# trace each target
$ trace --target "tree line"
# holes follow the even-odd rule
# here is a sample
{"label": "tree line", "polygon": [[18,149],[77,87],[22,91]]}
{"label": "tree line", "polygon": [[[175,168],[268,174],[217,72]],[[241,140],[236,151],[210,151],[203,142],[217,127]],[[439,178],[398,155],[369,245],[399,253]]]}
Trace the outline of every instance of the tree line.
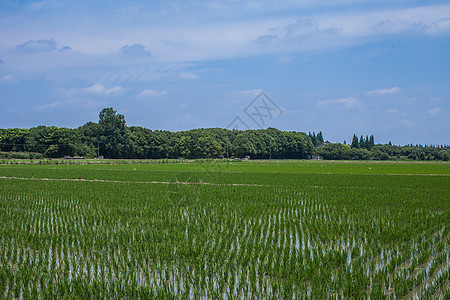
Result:
{"label": "tree line", "polygon": [[39,126],[28,129],[13,128],[0,130],[0,157],[13,158],[57,158],[69,156],[117,158],[144,159],[177,158],[242,158],[246,156],[258,159],[307,159],[316,156],[323,159],[342,160],[378,160],[401,159],[428,160],[450,160],[450,146],[432,146],[412,145],[400,146],[375,144],[373,135],[359,138],[354,134],[351,145],[325,142],[321,131],[317,134],[292,131],[283,131],[273,128],[240,131],[218,128],[197,129],[175,132],[160,130],[152,130],[137,126],[127,126],[124,115],[118,113],[112,108],[105,108],[99,113],[99,122],[89,122],[75,129],[52,126]]}
{"label": "tree line", "polygon": [[275,158],[282,159],[302,159],[309,158],[314,152],[314,146],[311,140],[305,133],[292,131],[283,131],[273,128],[254,130],[231,130],[220,128],[211,128],[174,132],[162,130],[152,130],[137,126],[127,126],[124,116],[111,108],[105,108],[100,112],[98,123],[89,122],[75,129],[61,128],[54,126],[39,126],[28,129],[0,129],[0,146],[2,152],[22,152],[37,153],[48,158],[55,158],[69,156],[95,157],[99,155],[108,158],[156,159],[163,158],[242,158],[248,155],[252,158],[265,159]]}
{"label": "tree line", "polygon": [[316,149],[316,152],[321,158],[329,160],[410,160],[433,161],[437,160],[442,161],[448,161],[450,158],[450,146],[429,146],[415,145],[397,146],[390,143],[386,145],[378,144],[370,147],[370,149],[359,147],[352,147],[351,145],[336,143],[330,143]]}

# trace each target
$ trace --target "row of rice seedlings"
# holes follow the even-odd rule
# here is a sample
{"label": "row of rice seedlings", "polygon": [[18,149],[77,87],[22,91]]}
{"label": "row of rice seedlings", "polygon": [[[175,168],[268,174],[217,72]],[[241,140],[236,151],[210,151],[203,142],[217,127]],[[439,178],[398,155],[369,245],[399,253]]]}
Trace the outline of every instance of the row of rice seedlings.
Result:
{"label": "row of rice seedlings", "polygon": [[[358,193],[348,195],[349,201],[332,188],[325,190],[267,187],[185,186],[161,187],[135,184],[128,186],[100,183],[34,182],[32,188],[19,181],[3,182],[1,204],[2,237],[0,246],[1,290],[4,296],[12,297],[61,295],[69,291],[78,295],[99,295],[103,297],[116,297],[136,295],[170,295],[178,297],[282,297],[286,298],[309,297],[381,297],[404,294],[402,278],[406,278],[408,287],[414,289],[435,276],[438,266],[449,260],[443,260],[448,242],[448,227],[442,227],[443,217],[438,214],[419,215],[419,226],[412,226],[409,222],[411,216],[417,217],[416,211],[403,209],[397,214],[382,212],[385,208]],[[408,260],[416,267],[419,262],[429,261],[431,265],[422,278],[423,271],[409,280],[404,269],[393,272]],[[396,197],[405,197],[409,194],[396,193]],[[424,236],[417,236],[417,227]]]}

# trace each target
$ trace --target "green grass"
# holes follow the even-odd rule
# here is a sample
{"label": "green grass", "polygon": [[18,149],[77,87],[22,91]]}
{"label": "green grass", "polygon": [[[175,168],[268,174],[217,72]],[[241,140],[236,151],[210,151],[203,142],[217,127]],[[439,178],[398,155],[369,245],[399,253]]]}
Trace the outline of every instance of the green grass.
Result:
{"label": "green grass", "polygon": [[[298,161],[225,163],[210,161],[178,164],[66,165],[0,165],[0,202],[0,297],[22,298],[56,298],[65,297],[92,298],[218,298],[226,297],[267,298],[393,298],[409,297],[438,298],[449,293],[450,269],[450,211],[450,164],[378,163],[334,163]],[[206,183],[210,184],[177,184],[177,182]]]}
{"label": "green grass", "polygon": [[81,167],[85,169],[106,170],[134,170],[134,169],[146,171],[152,170],[167,171],[171,170],[184,171],[202,171],[206,169],[215,169],[224,171],[249,172],[316,173],[357,174],[445,174],[450,175],[449,170],[450,162],[399,162],[395,161],[389,162],[374,161],[370,162],[366,161],[330,161],[284,160],[248,161],[240,162],[216,160],[178,161],[175,163],[164,163],[164,160],[156,161],[152,163],[145,163],[139,164],[139,160],[135,161],[123,161],[119,160],[120,164],[115,161],[111,161],[111,164],[95,164],[96,161],[62,161],[55,165],[50,160],[48,165],[25,164],[15,165],[4,165],[0,167],[5,168],[29,167],[57,169],[58,168],[68,169]]}

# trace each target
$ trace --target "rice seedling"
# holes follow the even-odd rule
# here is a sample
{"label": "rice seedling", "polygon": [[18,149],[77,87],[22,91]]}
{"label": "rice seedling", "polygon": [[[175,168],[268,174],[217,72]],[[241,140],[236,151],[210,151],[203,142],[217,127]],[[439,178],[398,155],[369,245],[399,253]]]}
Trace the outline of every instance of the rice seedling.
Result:
{"label": "rice seedling", "polygon": [[0,296],[7,298],[54,298],[68,295],[83,298],[290,298],[397,298],[402,297],[443,298],[449,295],[450,249],[449,176],[358,174],[333,172],[329,174],[296,172],[291,162],[275,167],[250,166],[247,173],[242,165],[221,166],[220,173],[209,176],[203,172],[215,172],[211,167],[176,165],[140,166],[122,165],[107,169],[73,165],[55,169],[39,166],[0,166]]}

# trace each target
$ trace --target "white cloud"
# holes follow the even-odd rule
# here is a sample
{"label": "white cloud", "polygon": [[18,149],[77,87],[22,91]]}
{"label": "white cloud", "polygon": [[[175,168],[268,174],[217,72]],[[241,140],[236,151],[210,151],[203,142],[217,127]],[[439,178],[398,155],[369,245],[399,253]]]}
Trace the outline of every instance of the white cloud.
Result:
{"label": "white cloud", "polygon": [[399,110],[395,108],[388,108],[390,109],[386,109],[385,111],[391,113],[395,113],[399,112]]}
{"label": "white cloud", "polygon": [[12,75],[8,75],[10,74],[2,76],[0,78],[1,83],[2,82],[7,82],[11,83],[15,82],[15,80]]}
{"label": "white cloud", "polygon": [[367,95],[371,96],[376,95],[384,96],[387,95],[391,95],[395,94],[400,93],[400,89],[397,87],[391,87],[393,88],[389,88],[373,90],[367,92]]}
{"label": "white cloud", "polygon": [[347,109],[355,108],[356,107],[360,106],[361,102],[355,98],[353,97],[348,97],[346,98],[342,98],[334,99],[330,100],[320,101],[317,103],[317,107],[331,107],[335,105],[342,106]]}
{"label": "white cloud", "polygon": [[58,51],[63,52],[67,52],[72,50],[73,49],[69,46],[65,46],[61,47]]}
{"label": "white cloud", "polygon": [[261,89],[252,89],[248,90],[237,90],[233,91],[233,95],[241,97],[246,97],[250,96],[255,97],[259,95],[259,94],[264,91]]}
{"label": "white cloud", "polygon": [[35,106],[34,109],[38,111],[55,108],[67,106],[74,105],[90,108],[100,107],[105,105],[105,103],[96,101],[79,99],[68,99],[70,100],[57,101],[50,103]]}
{"label": "white cloud", "polygon": [[169,93],[166,91],[157,91],[152,89],[148,89],[146,90],[145,90],[140,93],[139,92],[138,98],[143,98],[156,97],[166,95]]}
{"label": "white cloud", "polygon": [[430,24],[431,25],[424,26],[424,31],[429,34],[434,35],[449,33],[450,31],[450,18],[442,18],[438,20]]}
{"label": "white cloud", "polygon": [[126,45],[121,48],[120,51],[121,54],[127,55],[135,57],[147,57],[151,56],[151,52],[146,49],[144,45],[140,44],[134,44],[130,46]]}
{"label": "white cloud", "polygon": [[435,107],[433,108],[429,110],[428,109],[428,113],[432,115],[433,116],[435,116],[441,113],[442,111],[443,110],[439,107]]}
{"label": "white cloud", "polygon": [[447,3],[443,5],[438,5],[420,6],[412,8],[407,8],[388,10],[376,10],[359,13],[353,13],[346,16],[342,14],[329,15],[325,20],[326,24],[333,22],[341,31],[343,36],[354,37],[373,37],[386,36],[413,32],[421,34],[430,34],[425,29],[439,21],[448,17],[448,12],[450,7]]}
{"label": "white cloud", "polygon": [[287,38],[292,39],[299,38],[299,37],[303,38],[308,35],[312,34],[316,34],[320,33],[321,29],[320,31],[319,25],[317,21],[312,19],[301,19],[297,21],[288,25],[285,29]]}
{"label": "white cloud", "polygon": [[415,126],[415,122],[411,119],[404,119],[400,121],[401,125],[405,126],[406,127],[413,127]]}
{"label": "white cloud", "polygon": [[28,7],[31,9],[35,10],[39,10],[43,9],[48,8],[52,9],[57,8],[63,5],[63,3],[61,3],[58,1],[50,1],[44,0],[46,1],[39,1],[30,3]]}
{"label": "white cloud", "polygon": [[196,79],[200,78],[197,76],[199,75],[197,75],[193,73],[181,73],[178,77],[181,79],[191,80]]}
{"label": "white cloud", "polygon": [[70,88],[66,89],[64,88],[60,88],[56,90],[57,93],[64,97],[70,97],[77,93],[78,91],[78,89],[76,88]]}
{"label": "white cloud", "polygon": [[277,62],[281,63],[286,64],[290,63],[293,59],[292,57],[285,55],[283,56],[282,56],[278,58],[277,57]]}
{"label": "white cloud", "polygon": [[[450,33],[449,4],[445,4],[414,7],[415,8],[365,10],[353,11],[349,13],[336,12],[330,13],[315,13],[307,15],[300,13],[298,19],[294,20],[286,18],[272,21],[278,24],[266,28],[255,40],[271,52],[280,52],[288,50],[300,51],[305,50],[323,49],[362,44],[382,38],[389,38],[395,35],[404,34],[434,35]],[[276,44],[278,47],[268,47],[269,44]]]}
{"label": "white cloud", "polygon": [[[92,18],[87,10],[81,23],[77,14],[62,12],[61,16],[65,21],[61,28],[49,31],[55,39],[69,45],[83,55],[94,55],[101,58],[116,55],[119,50],[123,53],[146,56],[150,54],[140,42],[151,46],[152,60],[163,62],[198,61],[239,57],[264,53],[272,53],[280,55],[297,51],[351,46],[388,39],[403,34],[435,35],[449,33],[450,25],[449,13],[450,4],[431,5],[397,9],[383,9],[383,5],[370,5],[368,10],[356,0],[358,9],[347,9],[345,4],[334,2],[320,3],[308,1],[285,1],[257,6],[264,18],[255,17],[254,9],[242,4],[253,1],[226,1],[219,5],[224,8],[219,10],[208,2],[201,5],[198,1],[174,4],[170,1],[150,10],[114,5],[110,9],[123,12],[116,18]],[[0,29],[0,36],[6,36],[9,40],[1,42],[7,47],[13,47],[18,44],[17,37],[21,37],[20,41],[26,40],[34,30],[39,30],[42,25],[27,21],[24,15],[10,28]],[[55,40],[30,40],[22,44],[25,48],[40,49],[46,51],[55,50]],[[330,12],[320,9],[327,6],[337,8]],[[118,22],[131,19],[137,22]],[[315,8],[305,12],[304,7]],[[67,63],[66,59],[59,64]],[[179,5],[178,9],[171,11]]]}
{"label": "white cloud", "polygon": [[278,37],[275,35],[260,35],[256,40],[257,43],[263,45],[271,44],[272,43],[276,43],[274,42],[278,41]]}
{"label": "white cloud", "polygon": [[55,40],[53,39],[49,39],[51,40],[30,40],[16,46],[16,49],[22,52],[49,52],[57,49],[57,44]]}
{"label": "white cloud", "polygon": [[126,89],[120,86],[115,86],[109,89],[105,88],[101,83],[95,83],[95,84],[89,87],[82,89],[83,92],[90,94],[104,95],[108,96],[119,95],[123,94],[126,90]]}

